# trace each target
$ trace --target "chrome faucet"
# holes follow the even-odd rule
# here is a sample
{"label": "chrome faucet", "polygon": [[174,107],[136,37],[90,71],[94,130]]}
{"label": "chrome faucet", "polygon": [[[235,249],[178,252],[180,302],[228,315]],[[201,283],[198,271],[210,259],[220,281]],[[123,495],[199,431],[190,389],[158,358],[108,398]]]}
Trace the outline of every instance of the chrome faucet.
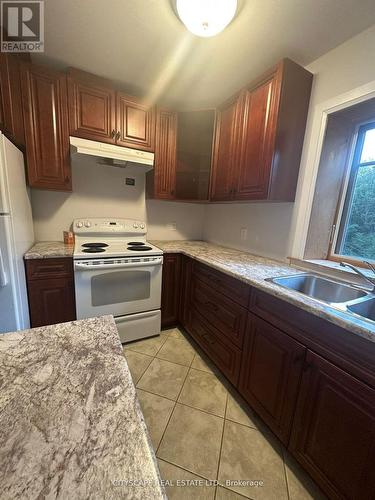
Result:
{"label": "chrome faucet", "polygon": [[375,293],[375,266],[369,262],[365,261],[362,263],[366,264],[369,268],[374,274],[374,278],[369,277],[365,275],[362,271],[355,266],[351,264],[344,262],[340,262],[340,266],[345,267],[347,267],[351,269],[357,274],[367,281],[369,283],[372,285],[372,293]]}

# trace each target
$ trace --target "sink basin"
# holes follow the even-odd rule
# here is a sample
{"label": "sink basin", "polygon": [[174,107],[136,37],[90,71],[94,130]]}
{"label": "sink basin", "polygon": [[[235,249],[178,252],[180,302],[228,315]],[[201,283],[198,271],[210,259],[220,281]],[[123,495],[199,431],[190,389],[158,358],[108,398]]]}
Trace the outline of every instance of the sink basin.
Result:
{"label": "sink basin", "polygon": [[345,284],[311,274],[301,274],[291,276],[272,278],[266,280],[301,293],[318,300],[333,304],[349,302],[366,296],[367,292]]}
{"label": "sink basin", "polygon": [[370,320],[375,321],[375,298],[370,299],[362,301],[362,302],[351,305],[348,306],[347,309],[352,312]]}

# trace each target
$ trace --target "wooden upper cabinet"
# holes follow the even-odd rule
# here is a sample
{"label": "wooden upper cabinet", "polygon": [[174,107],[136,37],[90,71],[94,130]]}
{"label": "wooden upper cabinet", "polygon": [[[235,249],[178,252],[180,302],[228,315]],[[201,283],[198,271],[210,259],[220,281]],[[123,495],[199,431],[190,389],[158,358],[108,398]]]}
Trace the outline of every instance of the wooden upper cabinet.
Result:
{"label": "wooden upper cabinet", "polygon": [[252,407],[265,421],[284,444],[288,443],[297,397],[306,350],[304,346],[281,331],[255,316],[249,314],[242,361],[239,391]]}
{"label": "wooden upper cabinet", "polygon": [[354,378],[314,353],[308,352],[299,395],[290,446],[291,452],[322,488],[330,499],[373,499],[375,495],[375,477],[373,470],[375,459],[375,391],[366,384]]}
{"label": "wooden upper cabinet", "polygon": [[[216,151],[213,167],[211,187],[211,201],[250,201],[254,200],[275,201],[294,201],[297,183],[305,129],[313,75],[290,59],[286,59],[241,91],[237,100],[238,104],[236,115],[229,105],[219,112]],[[235,126],[231,125],[234,118]]]}
{"label": "wooden upper cabinet", "polygon": [[117,130],[116,143],[121,146],[139,149],[153,152],[155,147],[155,110],[142,103],[142,101],[134,97],[118,92],[116,104],[117,120]]}
{"label": "wooden upper cabinet", "polygon": [[27,61],[30,59],[29,54],[10,54],[0,53],[0,128],[8,138],[18,146],[24,146],[25,142],[21,88],[20,65],[22,60]]}
{"label": "wooden upper cabinet", "polygon": [[155,141],[155,114],[154,109],[147,106],[139,99],[114,90],[110,81],[70,67],[68,75],[69,117],[70,135],[101,142],[148,151],[154,151]]}
{"label": "wooden upper cabinet", "polygon": [[212,201],[227,201],[233,199],[234,184],[233,171],[236,166],[238,149],[237,142],[238,138],[237,136],[240,101],[240,97],[236,96],[235,98],[228,101],[222,107],[218,109],[217,115],[214,148],[211,175],[211,195],[210,197]]}
{"label": "wooden upper cabinet", "polygon": [[237,181],[234,186],[234,199],[238,200],[257,199],[266,199],[268,195],[268,187],[273,154],[278,97],[278,88],[276,79],[274,75],[253,89],[244,91],[241,100],[241,112],[243,119],[239,141],[240,146],[238,151],[239,159],[234,172],[234,176]]}
{"label": "wooden upper cabinet", "polygon": [[177,131],[177,113],[166,109],[159,109],[157,113],[156,128],[156,139],[155,150],[154,169],[147,173],[147,193],[149,197],[160,199],[175,199],[176,173],[176,153]]}
{"label": "wooden upper cabinet", "polygon": [[116,93],[107,81],[96,76],[70,67],[68,74],[69,121],[70,135],[86,139],[114,144],[116,140]]}
{"label": "wooden upper cabinet", "polygon": [[66,75],[49,69],[31,64],[23,64],[21,74],[26,146],[28,181],[31,187],[46,189],[67,191],[71,191],[71,177],[67,104],[67,94]]}

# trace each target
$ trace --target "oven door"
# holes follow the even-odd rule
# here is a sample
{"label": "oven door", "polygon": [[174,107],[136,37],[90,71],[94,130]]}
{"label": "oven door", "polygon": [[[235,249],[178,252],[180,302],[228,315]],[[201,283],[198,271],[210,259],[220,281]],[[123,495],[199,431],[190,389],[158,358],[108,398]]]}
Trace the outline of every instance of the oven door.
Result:
{"label": "oven door", "polygon": [[117,316],[122,316],[130,314],[160,309],[161,299],[162,265],[163,259],[160,255],[156,257],[90,260],[77,260],[74,265],[76,301],[77,319],[110,314]]}

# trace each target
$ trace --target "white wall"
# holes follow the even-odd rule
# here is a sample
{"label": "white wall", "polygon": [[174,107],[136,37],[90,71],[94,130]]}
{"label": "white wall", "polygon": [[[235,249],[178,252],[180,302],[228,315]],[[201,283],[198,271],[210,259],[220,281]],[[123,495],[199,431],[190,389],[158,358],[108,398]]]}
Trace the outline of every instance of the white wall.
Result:
{"label": "white wall", "polygon": [[[229,204],[207,205],[203,236],[206,240],[259,255],[264,255],[272,258],[281,259],[287,254],[289,231],[293,210],[293,204],[289,203],[270,204],[262,203],[252,204]],[[247,229],[247,240],[241,240],[241,229]]]}
{"label": "white wall", "polygon": [[[137,176],[135,187],[125,185],[125,177],[134,177],[122,169],[113,167],[97,165],[87,156],[79,161],[73,160],[72,165],[73,193],[65,193],[32,189],[32,203],[35,237],[37,241],[62,240],[62,231],[69,229],[73,219],[80,217],[116,217],[131,218],[147,220],[149,227],[149,238],[158,239],[199,239],[202,235],[204,205],[196,205],[168,203],[158,201],[145,201],[144,185],[145,179],[144,173]],[[167,225],[172,222],[176,222],[177,230],[168,229]]]}
{"label": "white wall", "polygon": [[[315,128],[320,126],[321,118],[316,115],[318,109],[326,102],[375,80],[375,66],[372,62],[374,57],[375,37],[375,25],[320,57],[306,68],[315,74],[311,98],[300,171],[299,179],[290,232],[288,248],[288,254],[292,256],[301,257],[294,252],[300,253],[298,243],[301,239],[301,220],[296,219],[304,207],[304,203],[309,196],[309,191],[314,188],[309,179],[309,175],[315,167],[314,163],[316,159],[315,144],[320,131]],[[307,227],[309,223],[309,218],[302,224]]]}
{"label": "white wall", "polygon": [[[313,167],[307,161],[306,151],[312,134],[312,111],[319,103],[364,84],[375,79],[375,66],[373,62],[375,42],[375,25],[319,58],[306,68],[315,74],[310,104],[309,113],[304,144],[296,203],[292,204],[272,204],[210,205],[207,209],[203,237],[210,241],[215,241],[238,248],[245,248],[251,252],[284,260],[290,255],[292,241],[296,227],[296,217],[301,200],[306,194],[302,189],[301,181],[305,170]],[[249,227],[248,240],[244,242],[240,240],[240,233],[241,227]]]}

